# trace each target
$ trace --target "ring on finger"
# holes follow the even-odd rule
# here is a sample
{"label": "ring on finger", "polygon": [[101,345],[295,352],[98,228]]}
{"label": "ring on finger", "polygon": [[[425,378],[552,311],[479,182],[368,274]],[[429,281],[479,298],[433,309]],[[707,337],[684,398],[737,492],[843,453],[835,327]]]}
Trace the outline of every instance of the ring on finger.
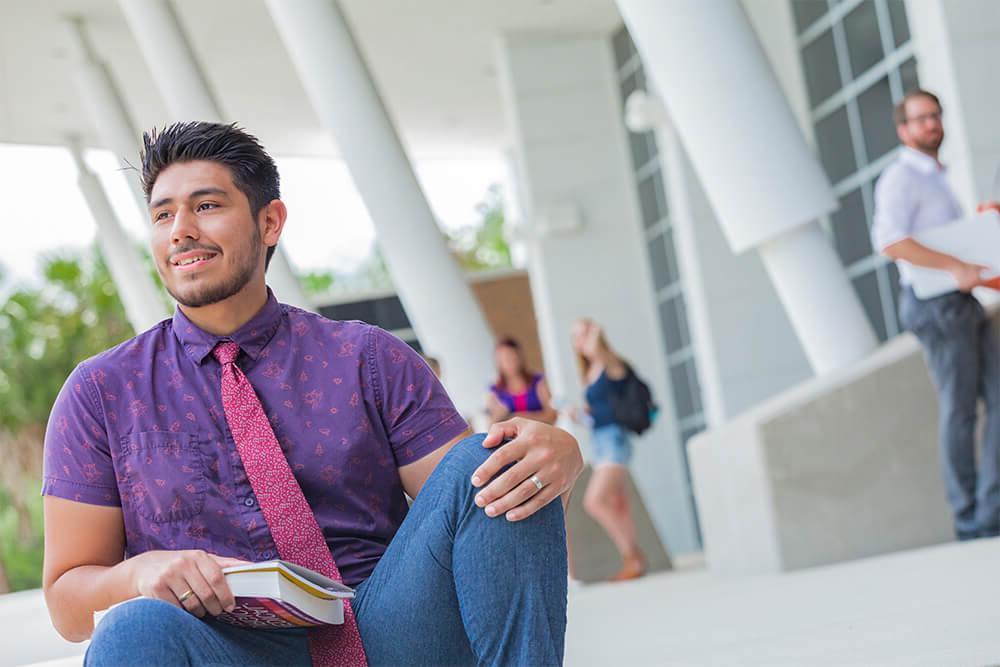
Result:
{"label": "ring on finger", "polygon": [[194,595],[194,591],[192,589],[188,589],[187,591],[183,593],[178,597],[178,601],[183,604],[185,601]]}
{"label": "ring on finger", "polygon": [[537,491],[541,491],[544,488],[545,484],[540,480],[537,475],[533,475],[528,479],[536,486]]}

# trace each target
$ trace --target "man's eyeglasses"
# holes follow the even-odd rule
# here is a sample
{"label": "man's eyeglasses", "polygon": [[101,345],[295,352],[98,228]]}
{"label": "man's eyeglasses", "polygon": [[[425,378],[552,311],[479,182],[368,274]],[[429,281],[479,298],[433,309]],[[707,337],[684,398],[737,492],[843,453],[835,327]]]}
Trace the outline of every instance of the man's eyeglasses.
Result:
{"label": "man's eyeglasses", "polygon": [[932,112],[909,117],[906,118],[906,123],[908,124],[912,122],[915,123],[922,124],[928,121],[940,122],[942,118],[942,112],[938,111],[939,112]]}

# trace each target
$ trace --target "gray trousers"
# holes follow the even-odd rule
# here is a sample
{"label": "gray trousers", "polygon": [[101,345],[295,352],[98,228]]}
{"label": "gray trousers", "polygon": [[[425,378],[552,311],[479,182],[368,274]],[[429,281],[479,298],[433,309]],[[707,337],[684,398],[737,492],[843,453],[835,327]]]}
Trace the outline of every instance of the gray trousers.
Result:
{"label": "gray trousers", "polygon": [[[1000,531],[1000,349],[995,331],[981,304],[972,295],[955,292],[925,300],[918,299],[909,287],[903,286],[900,296],[900,318],[903,325],[919,338],[938,396],[939,406],[939,440],[946,494],[953,511],[956,534],[960,539],[997,535]],[[975,440],[978,398],[983,398],[987,413],[982,445],[977,464]]]}

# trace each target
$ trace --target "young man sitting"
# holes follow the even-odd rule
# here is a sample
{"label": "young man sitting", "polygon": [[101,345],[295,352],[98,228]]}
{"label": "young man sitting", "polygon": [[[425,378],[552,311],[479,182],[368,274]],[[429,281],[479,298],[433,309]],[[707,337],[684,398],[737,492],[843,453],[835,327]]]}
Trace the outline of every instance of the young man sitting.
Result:
{"label": "young man sitting", "polygon": [[[164,284],[178,304],[174,317],[78,366],[65,383],[51,414],[45,445],[45,594],[53,621],[61,635],[76,642],[94,635],[85,660],[88,665],[243,665],[558,664],[562,661],[566,606],[566,559],[562,506],[554,499],[567,495],[583,464],[576,441],[563,430],[517,419],[496,425],[486,437],[472,435],[436,378],[416,352],[386,332],[363,323],[333,321],[277,302],[265,284],[265,270],[287,220],[275,164],[255,139],[234,126],[185,122],[143,136],[142,176],[150,214],[152,254]],[[358,589],[341,627],[261,631],[230,626],[213,618],[235,604],[221,571],[228,565],[278,558],[290,559]],[[145,598],[111,610],[94,632],[92,613],[137,596]],[[416,500],[408,511],[404,492]]]}

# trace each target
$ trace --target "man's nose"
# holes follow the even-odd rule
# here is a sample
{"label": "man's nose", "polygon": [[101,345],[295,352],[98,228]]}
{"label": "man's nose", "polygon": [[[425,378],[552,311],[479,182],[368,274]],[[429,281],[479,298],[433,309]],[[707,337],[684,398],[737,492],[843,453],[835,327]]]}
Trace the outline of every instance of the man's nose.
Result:
{"label": "man's nose", "polygon": [[194,215],[184,207],[180,207],[175,213],[171,233],[171,240],[175,243],[180,243],[189,238],[194,239],[198,238],[198,234],[197,227]]}

